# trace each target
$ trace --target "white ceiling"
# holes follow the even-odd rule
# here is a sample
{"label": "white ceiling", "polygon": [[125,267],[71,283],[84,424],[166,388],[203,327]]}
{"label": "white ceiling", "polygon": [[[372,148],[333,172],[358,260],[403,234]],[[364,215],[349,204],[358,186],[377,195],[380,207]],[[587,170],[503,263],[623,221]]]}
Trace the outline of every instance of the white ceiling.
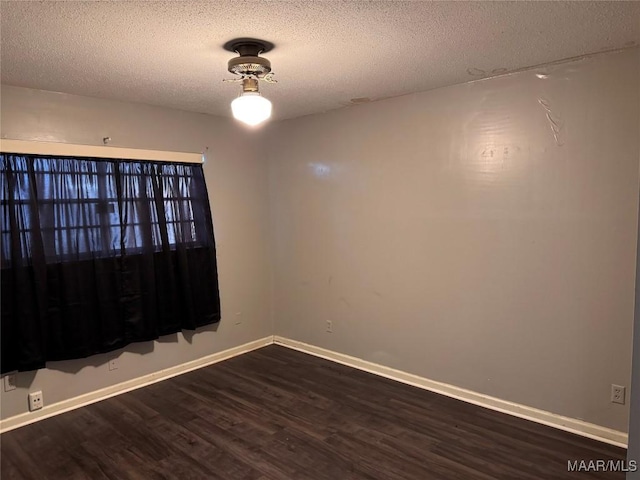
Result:
{"label": "white ceiling", "polygon": [[102,2],[22,1],[1,3],[1,79],[4,84],[145,103],[219,115],[230,115],[229,104],[241,87],[220,81],[231,76],[226,71],[226,61],[234,55],[222,49],[224,42],[236,37],[256,37],[273,42],[277,47],[268,54],[279,84],[262,86],[263,94],[273,101],[276,118],[291,118],[347,106],[355,99],[373,100],[444,86],[579,55],[640,44],[640,2],[465,2],[253,1],[216,1]]}

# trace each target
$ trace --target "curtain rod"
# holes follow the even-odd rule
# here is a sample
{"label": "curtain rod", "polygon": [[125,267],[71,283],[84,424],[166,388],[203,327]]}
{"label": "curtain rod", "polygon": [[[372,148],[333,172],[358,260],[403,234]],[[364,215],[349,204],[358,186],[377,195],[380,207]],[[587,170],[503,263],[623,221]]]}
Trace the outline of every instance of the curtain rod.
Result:
{"label": "curtain rod", "polygon": [[0,151],[8,153],[48,155],[73,156],[141,160],[149,160],[203,164],[203,154],[199,153],[162,151],[119,147],[91,145],[71,144],[67,143],[23,140],[1,138],[0,143]]}

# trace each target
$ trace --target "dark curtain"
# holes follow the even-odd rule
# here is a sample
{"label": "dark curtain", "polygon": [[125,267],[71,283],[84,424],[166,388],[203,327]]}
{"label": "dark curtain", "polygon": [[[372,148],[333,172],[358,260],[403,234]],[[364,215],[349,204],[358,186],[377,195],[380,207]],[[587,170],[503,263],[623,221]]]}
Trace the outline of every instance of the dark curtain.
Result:
{"label": "dark curtain", "polygon": [[1,372],[33,370],[44,367],[46,361],[80,358],[120,348],[132,342],[152,340],[159,336],[216,322],[221,319],[214,237],[209,203],[202,165],[87,158],[47,157],[4,153],[0,155],[1,227]]}

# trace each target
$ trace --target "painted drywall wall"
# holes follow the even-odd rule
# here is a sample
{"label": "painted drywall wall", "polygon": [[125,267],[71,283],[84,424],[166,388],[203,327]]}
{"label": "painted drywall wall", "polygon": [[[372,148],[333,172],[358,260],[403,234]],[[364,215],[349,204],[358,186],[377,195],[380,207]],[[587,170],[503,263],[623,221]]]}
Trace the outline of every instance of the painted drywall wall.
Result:
{"label": "painted drywall wall", "polygon": [[[270,127],[269,136],[273,263],[275,271],[275,326],[276,334],[485,394],[627,432],[629,407],[610,403],[610,384],[630,385],[638,197],[639,72],[636,49],[566,63],[278,123]],[[326,321],[331,321],[333,333],[327,333]]]}
{"label": "painted drywall wall", "polygon": [[[122,350],[81,360],[49,363],[47,369],[17,375],[17,390],[0,393],[2,419],[27,411],[27,391],[42,390],[46,404],[54,403],[166,368],[177,365],[272,334],[271,303],[271,276],[269,257],[267,165],[256,152],[256,142],[259,132],[249,132],[227,119],[137,104],[119,102],[5,86],[1,87],[1,135],[6,138],[100,145],[104,136],[112,138],[110,145],[172,151],[202,152],[209,147],[204,168],[211,204],[217,248],[222,314],[220,326],[200,329],[197,334],[179,334],[162,337],[159,341],[134,344]],[[108,359],[118,357],[118,370],[108,371]]]}

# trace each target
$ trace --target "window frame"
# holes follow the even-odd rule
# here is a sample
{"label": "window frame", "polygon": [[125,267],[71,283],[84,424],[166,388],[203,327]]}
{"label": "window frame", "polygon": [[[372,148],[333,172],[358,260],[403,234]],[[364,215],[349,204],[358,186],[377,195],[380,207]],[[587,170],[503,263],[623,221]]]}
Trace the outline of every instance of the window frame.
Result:
{"label": "window frame", "polygon": [[4,138],[0,140],[0,151],[6,153],[50,156],[85,157],[136,160],[159,161],[185,163],[204,163],[204,153],[151,150],[132,148],[64,143],[29,140],[8,139]]}
{"label": "window frame", "polygon": [[[186,164],[204,164],[204,154],[200,153],[151,150],[104,146],[73,144],[53,142],[7,139],[0,139],[0,153],[10,155],[30,155],[48,157],[93,158],[91,159],[101,158],[109,160],[164,162]],[[164,220],[168,224],[175,224],[175,228],[187,226],[195,228],[194,219],[190,221]],[[95,203],[98,207],[106,200],[97,198],[94,202],[89,200],[79,201],[79,203]],[[127,254],[135,254],[138,250],[142,251],[142,247],[126,247]],[[192,201],[186,195],[168,198],[169,200]],[[97,228],[109,228],[113,225],[109,224],[90,225],[86,227]],[[56,204],[55,200],[39,199],[40,204]],[[111,205],[119,200],[116,198],[108,198],[106,205]],[[196,246],[199,242],[179,242],[186,246]],[[61,259],[67,257],[67,255],[55,253],[56,258]],[[87,254],[94,255],[97,251],[82,252],[83,256]],[[57,228],[51,227],[44,230],[52,230],[52,233],[57,232]],[[84,228],[68,226],[63,230],[71,230],[75,228]],[[170,245],[173,250],[178,242],[172,242]],[[69,255],[69,260],[78,258],[74,255]],[[27,203],[26,200],[17,200],[18,203]],[[129,200],[135,200],[135,197],[124,197]],[[140,224],[136,223],[130,225],[135,227]],[[2,230],[2,239],[6,232]],[[157,221],[151,225],[158,225]],[[29,231],[34,229],[25,229]]]}

